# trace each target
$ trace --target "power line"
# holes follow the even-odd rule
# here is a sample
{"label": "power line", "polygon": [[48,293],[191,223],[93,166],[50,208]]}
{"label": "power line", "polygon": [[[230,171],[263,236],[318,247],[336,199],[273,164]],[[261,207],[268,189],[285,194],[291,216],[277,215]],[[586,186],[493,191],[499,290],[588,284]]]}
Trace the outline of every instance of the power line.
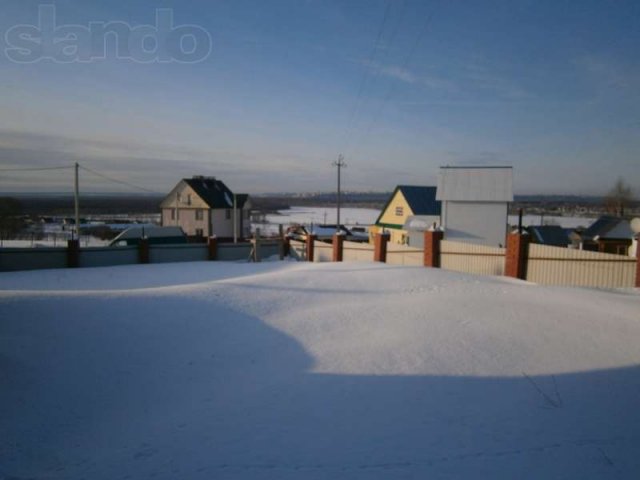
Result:
{"label": "power line", "polygon": [[59,170],[75,168],[71,165],[68,166],[43,167],[38,167],[16,168],[0,168],[0,172],[6,172],[37,171],[42,171]]}
{"label": "power line", "polygon": [[[427,32],[432,22],[435,12],[434,8],[425,21],[423,28],[418,34],[402,65],[400,70],[406,70],[409,66],[412,60],[418,46]],[[360,142],[366,138],[377,123],[384,108],[393,95],[397,91],[398,79],[396,82],[392,83],[377,111],[375,115],[372,116],[363,136],[360,138]]]}
{"label": "power line", "polygon": [[360,102],[368,75],[369,69],[372,64],[378,49],[384,28],[386,24],[391,5],[391,0],[387,0],[387,4],[385,9],[380,27],[369,59],[367,63],[364,67],[364,72],[359,87],[354,106],[348,121],[345,136],[345,145],[347,144],[352,130],[355,117],[359,109]]}
{"label": "power line", "polygon": [[81,169],[93,174],[97,176],[110,181],[116,183],[140,190],[145,191],[150,193],[161,194],[160,192],[136,185],[126,181],[114,178],[96,171],[87,167],[80,165]]}

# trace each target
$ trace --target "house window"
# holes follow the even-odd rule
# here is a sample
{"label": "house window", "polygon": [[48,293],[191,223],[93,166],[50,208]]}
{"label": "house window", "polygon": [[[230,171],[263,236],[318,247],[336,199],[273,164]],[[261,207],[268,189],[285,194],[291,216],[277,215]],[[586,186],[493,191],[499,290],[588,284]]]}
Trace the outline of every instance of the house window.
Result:
{"label": "house window", "polygon": [[187,196],[187,205],[191,205],[191,196],[189,193]]}
{"label": "house window", "polygon": [[203,220],[204,216],[204,213],[202,209],[197,209],[195,212],[195,219],[198,220]]}
{"label": "house window", "polygon": [[195,232],[196,236],[201,237],[203,236],[203,229],[196,229]]}
{"label": "house window", "polygon": [[227,220],[231,219],[231,209],[226,209],[225,214],[226,221]]}
{"label": "house window", "polygon": [[403,214],[403,207],[401,206],[399,206],[395,208],[395,215],[398,216],[402,216]]}
{"label": "house window", "polygon": [[175,220],[175,209],[171,209],[171,220]]}

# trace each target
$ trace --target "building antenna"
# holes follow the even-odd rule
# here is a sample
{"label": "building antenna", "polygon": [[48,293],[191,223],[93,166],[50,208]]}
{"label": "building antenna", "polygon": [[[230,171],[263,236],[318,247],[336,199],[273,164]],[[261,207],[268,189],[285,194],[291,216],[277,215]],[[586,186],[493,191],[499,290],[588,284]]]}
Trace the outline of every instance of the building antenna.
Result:
{"label": "building antenna", "polygon": [[343,155],[340,154],[337,161],[334,161],[332,165],[337,167],[337,217],[336,232],[341,232],[340,219],[341,197],[341,169],[346,166]]}

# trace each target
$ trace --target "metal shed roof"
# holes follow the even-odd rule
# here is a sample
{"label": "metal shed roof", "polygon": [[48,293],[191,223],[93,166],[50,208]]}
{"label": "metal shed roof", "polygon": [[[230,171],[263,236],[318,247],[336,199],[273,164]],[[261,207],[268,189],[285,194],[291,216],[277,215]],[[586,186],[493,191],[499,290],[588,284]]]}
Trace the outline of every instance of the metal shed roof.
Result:
{"label": "metal shed roof", "polygon": [[604,215],[599,218],[583,232],[583,237],[586,239],[591,239],[597,236],[603,239],[628,239],[633,238],[633,233],[630,227],[629,221],[623,218]]}
{"label": "metal shed roof", "polygon": [[571,243],[567,233],[562,227],[555,225],[545,225],[543,226],[531,226],[527,229],[531,235],[535,237],[536,241],[541,244],[560,246],[566,246]]}
{"label": "metal shed roof", "polygon": [[437,193],[436,200],[447,201],[471,201],[494,202],[513,202],[512,177],[512,167],[447,167],[441,167],[438,177]]}

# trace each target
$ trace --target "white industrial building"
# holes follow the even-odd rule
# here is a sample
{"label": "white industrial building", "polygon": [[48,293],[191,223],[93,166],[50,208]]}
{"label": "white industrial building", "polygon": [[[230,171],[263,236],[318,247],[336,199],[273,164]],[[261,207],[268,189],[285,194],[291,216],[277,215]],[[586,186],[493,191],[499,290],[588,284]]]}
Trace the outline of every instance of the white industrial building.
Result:
{"label": "white industrial building", "polygon": [[439,169],[436,199],[442,202],[441,219],[445,239],[492,246],[505,246],[506,240],[508,217],[508,204],[513,201],[513,182],[512,167],[454,167],[446,166]]}

